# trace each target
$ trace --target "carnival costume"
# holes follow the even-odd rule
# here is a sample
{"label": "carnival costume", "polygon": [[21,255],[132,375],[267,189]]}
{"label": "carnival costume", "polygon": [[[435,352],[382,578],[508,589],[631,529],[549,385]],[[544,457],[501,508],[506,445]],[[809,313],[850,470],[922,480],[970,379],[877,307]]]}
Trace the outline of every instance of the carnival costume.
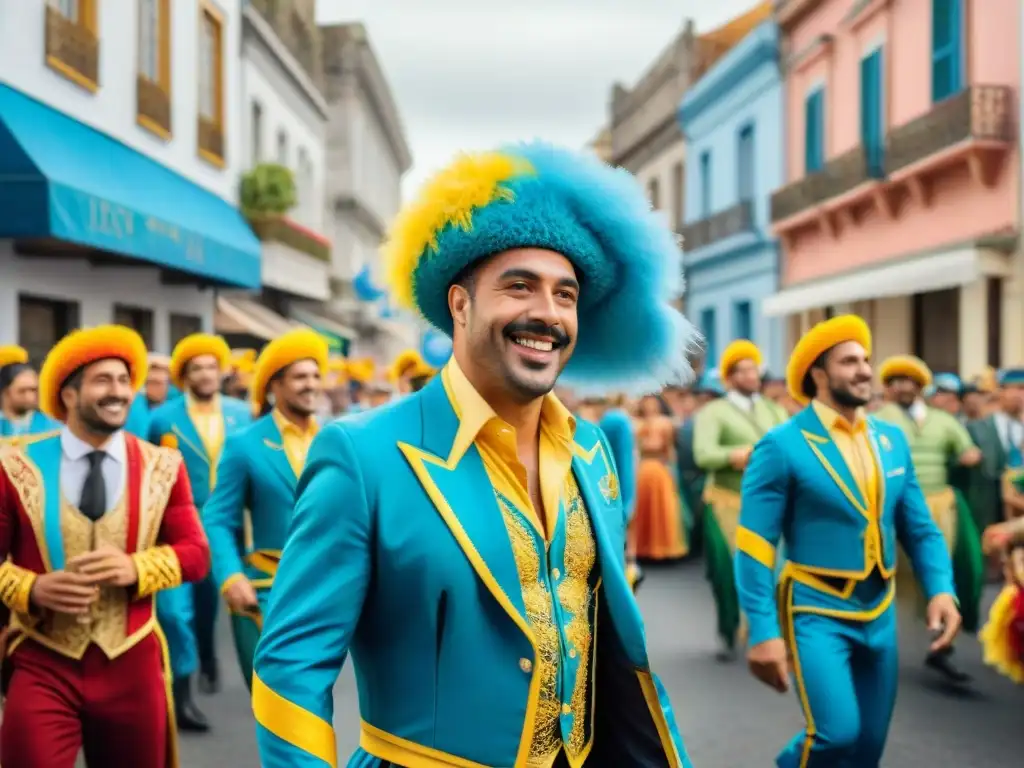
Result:
{"label": "carnival costume", "polygon": [[[351,653],[361,696],[362,744],[349,766],[545,766],[560,755],[571,766],[689,766],[665,693],[649,667],[642,621],[624,572],[626,513],[609,445],[597,426],[575,419],[553,394],[543,397],[539,451],[558,467],[541,486],[552,539],[546,543],[528,495],[509,470],[507,429],[453,359],[423,390],[376,410],[340,420],[322,429],[311,449],[256,656],[252,696],[263,768],[336,767],[331,692],[346,654]],[[427,184],[421,195],[400,212],[383,249],[395,297],[450,336],[453,323],[446,300],[449,287],[462,271],[493,254],[519,247],[546,248],[565,255],[581,276],[578,343],[564,378],[603,391],[651,391],[684,374],[694,331],[668,303],[679,282],[679,249],[631,176],[579,153],[533,144],[461,157]]]}
{"label": "carnival costume", "polygon": [[[704,516],[703,523],[706,576],[712,588],[717,614],[717,628],[724,652],[730,653],[743,643],[746,628],[737,598],[733,565],[736,546],[736,531],[741,512],[740,488],[744,471],[735,469],[729,462],[733,451],[750,448],[770,430],[787,419],[785,411],[775,403],[759,395],[748,398],[730,392],[702,407],[695,417],[693,452],[696,463],[706,474],[707,479],[703,490]],[[758,347],[748,340],[736,340],[728,345],[722,354],[718,369],[723,380],[727,381],[735,365],[748,359],[761,367],[763,357]]]}
{"label": "carnival costume", "polygon": [[979,637],[983,650],[985,663],[1016,683],[1024,686],[1024,516],[1012,524],[1011,541],[1004,569],[1006,583],[991,607],[987,622],[980,632]]}
{"label": "carnival costume", "polygon": [[[953,562],[956,590],[965,630],[973,634],[978,630],[980,622],[980,604],[985,578],[980,534],[961,490],[950,483],[950,467],[965,452],[975,447],[968,431],[955,417],[942,410],[922,404],[908,410],[895,403],[888,403],[875,413],[875,417],[900,427],[907,437],[917,478],[933,518],[945,538]],[[879,378],[886,387],[894,378],[908,378],[923,389],[933,385],[932,373],[924,361],[914,356],[895,356],[884,360],[879,369]],[[906,554],[900,552],[898,575],[902,594],[920,598]]]}
{"label": "carnival costume", "polygon": [[[202,510],[202,520],[210,543],[213,579],[222,593],[238,579],[248,579],[256,592],[260,604],[251,612],[232,614],[232,627],[238,659],[247,684],[251,687],[252,663],[268,598],[284,545],[296,497],[296,488],[316,426],[304,431],[275,409],[226,440],[217,473],[217,484]],[[277,338],[266,346],[256,362],[252,380],[251,396],[254,413],[263,413],[266,403],[268,385],[273,377],[293,363],[304,360],[314,360],[324,376],[327,367],[328,347],[321,335],[307,329],[297,329]]]}
{"label": "carnival costume", "polygon": [[[165,649],[156,621],[153,595],[181,584],[201,580],[208,570],[209,553],[192,499],[187,476],[179,454],[149,444],[119,430],[112,435],[101,455],[119,476],[121,492],[106,497],[107,508],[87,509],[84,488],[69,492],[78,467],[77,450],[91,450],[65,428],[57,435],[33,442],[17,450],[0,448],[0,514],[3,518],[0,541],[0,594],[11,613],[6,702],[0,740],[0,762],[7,766],[73,767],[81,749],[89,766],[151,766],[161,768],[177,765],[175,728],[168,704],[170,696]],[[133,389],[138,390],[146,379],[146,346],[133,330],[120,326],[105,326],[71,333],[51,349],[40,375],[40,407],[59,422],[68,418],[60,394],[68,380],[86,366],[102,360],[121,359],[128,365]],[[88,618],[38,609],[29,598],[37,575],[63,570],[73,558],[105,544],[130,554],[139,580],[132,587],[102,587]],[[82,490],[83,504],[68,497]]]}
{"label": "carnival costume", "polygon": [[[190,360],[212,354],[218,361],[223,372],[230,366],[230,350],[222,337],[199,333],[185,337],[174,347],[169,365],[171,383],[185,392],[184,396],[171,400],[151,412],[149,442],[180,451],[187,469],[197,508],[201,511],[216,483],[216,468],[225,438],[252,422],[247,403],[216,394],[210,413],[201,412],[191,395],[185,389],[185,370]],[[211,573],[203,582],[164,592],[158,598],[159,619],[168,640],[179,700],[188,697],[189,677],[200,667],[208,686],[215,687],[217,678],[214,633],[220,597]]]}
{"label": "carnival costume", "polygon": [[[871,355],[871,332],[859,316],[843,315],[816,325],[797,342],[786,371],[789,396],[807,407],[763,437],[755,447],[742,481],[742,509],[736,537],[736,574],[741,607],[749,619],[751,646],[782,637],[792,658],[792,674],[807,725],[776,758],[779,768],[824,768],[839,765],[876,768],[882,758],[895,699],[899,669],[894,596],[897,541],[908,554],[927,598],[956,593],[947,546],[921,492],[907,439],[900,428],[860,413],[853,424],[813,397],[810,368],[834,346],[855,340]],[[787,561],[776,586],[777,546],[785,539]]]}
{"label": "carnival costume", "polygon": [[23,371],[30,370],[28,351],[19,346],[11,345],[9,346],[0,346],[0,445],[8,444],[13,445],[23,442],[25,438],[36,437],[60,429],[60,423],[48,417],[37,408],[23,418],[16,421],[9,419],[2,409],[5,392],[13,383],[14,379]]}

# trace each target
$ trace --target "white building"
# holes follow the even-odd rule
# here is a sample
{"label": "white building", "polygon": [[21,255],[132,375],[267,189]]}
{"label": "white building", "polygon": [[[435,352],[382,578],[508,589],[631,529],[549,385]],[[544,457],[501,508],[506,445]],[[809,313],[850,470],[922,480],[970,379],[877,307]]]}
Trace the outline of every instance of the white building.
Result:
{"label": "white building", "polygon": [[49,0],[4,1],[0,37],[0,343],[23,343],[37,360],[64,333],[74,327],[115,321],[135,326],[154,350],[167,351],[180,336],[197,329],[212,330],[216,286],[258,289],[260,280],[259,243],[234,207],[240,170],[250,163],[241,151],[240,90],[241,0]]}
{"label": "white building", "polygon": [[420,329],[413,317],[388,312],[381,300],[370,300],[381,279],[379,248],[387,226],[401,205],[401,179],[413,163],[399,113],[381,67],[362,24],[352,23],[322,27],[325,93],[329,105],[327,201],[330,219],[327,226],[333,243],[331,270],[333,296],[331,314],[358,332],[352,355],[372,355],[384,362],[420,341]]}
{"label": "white building", "polygon": [[247,4],[242,13],[242,49],[241,120],[243,133],[241,166],[244,173],[266,164],[282,165],[292,171],[296,188],[296,206],[285,215],[255,226],[262,243],[262,295],[255,297],[221,291],[215,325],[237,347],[269,340],[297,321],[314,325],[330,338],[337,337],[338,352],[354,332],[317,314],[317,304],[331,298],[329,275],[332,247],[325,234],[325,190],[328,105],[312,77],[280,38],[272,23],[278,19],[265,19],[255,6]]}

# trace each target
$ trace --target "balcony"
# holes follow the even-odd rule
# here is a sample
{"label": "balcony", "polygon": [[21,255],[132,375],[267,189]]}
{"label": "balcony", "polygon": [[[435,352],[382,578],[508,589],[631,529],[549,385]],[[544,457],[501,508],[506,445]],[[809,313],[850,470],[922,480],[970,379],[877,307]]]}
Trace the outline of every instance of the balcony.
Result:
{"label": "balcony", "polygon": [[816,215],[822,206],[854,191],[881,175],[876,152],[868,152],[862,144],[828,161],[822,170],[791,183],[776,191],[771,198],[771,218],[773,223],[784,222],[812,212]]}
{"label": "balcony", "polygon": [[718,213],[684,226],[680,233],[683,238],[683,246],[686,251],[694,251],[738,234],[754,231],[753,207],[751,201],[746,200]]}
{"label": "balcony", "polygon": [[167,92],[157,83],[140,74],[137,78],[137,119],[140,125],[166,139],[171,137],[171,109],[170,98]]}
{"label": "balcony", "polygon": [[329,263],[331,258],[331,243],[326,238],[283,215],[270,214],[258,215],[249,214],[248,220],[256,236],[263,242],[276,242],[312,257],[322,262]]}
{"label": "balcony", "polygon": [[224,148],[224,134],[221,126],[206,117],[200,116],[198,120],[198,144],[200,156],[218,166],[223,166],[225,157]]}
{"label": "balcony", "polygon": [[973,180],[987,187],[991,186],[999,172],[1002,159],[1015,141],[1014,102],[1011,89],[1006,86],[977,85],[971,87],[937,104],[926,114],[891,131],[887,140],[885,163],[886,175],[893,184],[908,184],[914,197],[927,199],[928,178],[952,164],[967,162]]}
{"label": "balcony", "polygon": [[97,37],[86,27],[71,20],[53,8],[47,5],[46,10],[45,49],[47,66],[81,87],[94,92],[99,88],[99,43]]}

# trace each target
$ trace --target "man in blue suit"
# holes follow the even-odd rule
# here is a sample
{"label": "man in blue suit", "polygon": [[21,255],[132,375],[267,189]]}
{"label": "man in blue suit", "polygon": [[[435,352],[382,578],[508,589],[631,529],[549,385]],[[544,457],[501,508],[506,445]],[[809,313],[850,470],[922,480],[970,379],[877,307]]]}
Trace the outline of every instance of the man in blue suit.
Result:
{"label": "man in blue suit", "polygon": [[269,595],[284,544],[295,501],[295,492],[310,443],[317,431],[316,413],[330,350],[322,336],[309,329],[297,329],[279,337],[266,346],[256,362],[250,386],[254,412],[264,413],[253,424],[227,439],[218,467],[216,487],[202,510],[203,523],[211,546],[214,580],[230,608],[236,649],[247,685],[251,687],[252,663]]}
{"label": "man in blue suit", "polygon": [[395,299],[453,337],[453,358],[422,390],[369,412],[344,418],[321,429],[307,460],[255,660],[252,698],[263,768],[323,768],[337,765],[331,693],[345,657],[351,652],[359,691],[363,736],[350,766],[557,766],[682,768],[689,765],[665,692],[650,669],[642,621],[624,570],[626,514],[610,448],[598,427],[575,418],[551,391],[562,369],[567,386],[616,391],[652,391],[690,371],[684,357],[696,334],[669,302],[679,286],[679,247],[631,176],[585,155],[536,143],[461,157],[431,180],[394,222],[383,252]]}
{"label": "man in blue suit", "polygon": [[[168,402],[151,412],[148,440],[158,445],[175,448],[181,452],[190,480],[197,509],[201,510],[216,483],[216,468],[224,441],[230,435],[252,422],[248,404],[219,395],[221,379],[229,364],[230,349],[222,337],[199,333],[183,338],[173,350],[169,364],[171,383],[183,391],[185,395]],[[201,582],[161,592],[157,599],[158,618],[167,638],[175,680],[174,692],[179,726],[185,730],[206,731],[209,725],[190,697],[190,677],[199,667],[200,684],[205,692],[216,691],[219,682],[213,633],[220,597],[211,574]]]}
{"label": "man in blue suit", "polygon": [[[806,726],[776,758],[779,768],[877,768],[881,760],[895,701],[898,673],[894,575],[898,542],[908,554],[927,600],[927,622],[934,633],[932,651],[949,647],[960,626],[951,561],[942,534],[934,522],[917,480],[907,440],[902,430],[863,413],[872,393],[871,336],[867,325],[858,316],[844,315],[816,325],[797,343],[787,368],[789,395],[806,407],[786,423],[768,432],[756,446],[744,474],[735,566],[741,605],[751,624],[748,659],[752,672],[763,682],[783,693],[789,688],[789,659]],[[785,540],[787,561],[776,590],[777,546]]]}
{"label": "man in blue suit", "polygon": [[38,436],[61,429],[61,424],[41,412],[38,407],[39,376],[30,364],[27,350],[19,346],[0,346],[0,443],[17,443],[28,437]]}
{"label": "man in blue suit", "polygon": [[163,354],[150,353],[148,374],[144,388],[133,399],[125,426],[125,430],[144,440],[150,440],[150,421],[151,413],[166,402],[180,396],[180,391],[172,391],[169,369],[169,358]]}

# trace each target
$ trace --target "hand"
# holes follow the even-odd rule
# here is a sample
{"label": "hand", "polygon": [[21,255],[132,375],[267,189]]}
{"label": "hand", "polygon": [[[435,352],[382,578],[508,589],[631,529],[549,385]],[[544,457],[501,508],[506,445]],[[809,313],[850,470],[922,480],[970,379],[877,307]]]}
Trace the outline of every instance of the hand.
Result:
{"label": "hand", "polygon": [[224,597],[229,606],[234,613],[246,613],[258,608],[258,601],[256,592],[250,581],[244,577],[237,579],[224,590]]}
{"label": "hand", "polygon": [[68,569],[89,579],[92,584],[121,587],[128,587],[137,583],[138,575],[134,562],[130,555],[110,545],[104,544],[91,551],[73,558],[67,562]]}
{"label": "hand", "polygon": [[780,638],[774,638],[760,643],[748,649],[747,658],[750,671],[762,682],[780,693],[786,693],[790,688],[788,654],[784,641]]}
{"label": "hand", "polygon": [[31,605],[61,613],[79,615],[85,615],[98,597],[98,589],[90,578],[82,575],[61,570],[38,575],[33,582],[30,594]]}
{"label": "hand", "polygon": [[1013,523],[1005,522],[994,524],[986,528],[982,537],[982,545],[984,553],[988,555],[1005,550],[1013,540],[1015,532]]}
{"label": "hand", "polygon": [[929,630],[938,635],[929,648],[931,652],[936,652],[949,647],[960,629],[962,619],[958,608],[952,595],[944,593],[935,596],[928,603],[926,617]]}
{"label": "hand", "polygon": [[961,466],[972,467],[980,463],[983,457],[980,449],[976,446],[968,449],[961,454],[958,461]]}
{"label": "hand", "polygon": [[729,462],[732,467],[737,470],[741,470],[745,469],[750,457],[752,450],[752,446],[746,446],[746,447],[735,449],[729,453]]}

